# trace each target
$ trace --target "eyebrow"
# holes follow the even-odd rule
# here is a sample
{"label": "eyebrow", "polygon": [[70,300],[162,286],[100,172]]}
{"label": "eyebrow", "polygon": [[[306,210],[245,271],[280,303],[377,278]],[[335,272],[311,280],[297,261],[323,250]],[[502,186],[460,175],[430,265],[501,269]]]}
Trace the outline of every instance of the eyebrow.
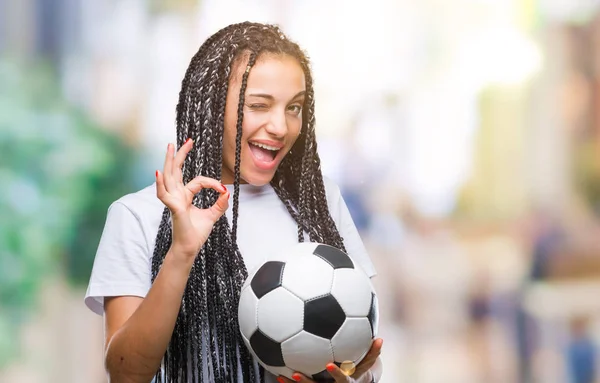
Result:
{"label": "eyebrow", "polygon": [[[251,93],[253,94],[248,94],[247,97],[258,97],[267,99],[272,101],[274,98],[272,95],[264,93]],[[301,91],[295,95],[291,100],[293,100],[300,97],[305,95],[306,91]]]}

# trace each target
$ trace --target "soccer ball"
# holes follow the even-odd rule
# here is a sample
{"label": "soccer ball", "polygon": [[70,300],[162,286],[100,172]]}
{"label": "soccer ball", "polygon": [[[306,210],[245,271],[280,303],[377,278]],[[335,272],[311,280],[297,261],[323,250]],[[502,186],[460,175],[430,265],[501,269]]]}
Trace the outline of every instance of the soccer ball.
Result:
{"label": "soccer ball", "polygon": [[238,312],[240,330],[246,345],[252,354],[265,369],[276,375],[282,375],[290,378],[294,372],[300,372],[317,381],[332,381],[331,375],[325,370],[325,366],[332,362],[338,365],[345,362],[359,363],[370,348],[378,327],[378,309],[377,298],[370,280],[363,270],[345,253],[331,246],[317,243],[299,243],[283,256],[267,260],[253,273],[249,276],[242,287]]}

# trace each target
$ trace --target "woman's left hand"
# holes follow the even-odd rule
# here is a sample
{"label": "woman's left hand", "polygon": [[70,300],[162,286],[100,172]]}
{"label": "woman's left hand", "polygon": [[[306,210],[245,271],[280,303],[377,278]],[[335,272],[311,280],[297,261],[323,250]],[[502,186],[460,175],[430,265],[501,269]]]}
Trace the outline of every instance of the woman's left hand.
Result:
{"label": "woman's left hand", "polygon": [[[336,365],[330,362],[326,367],[327,370],[335,380],[336,383],[354,383],[361,382],[361,377],[371,369],[376,362],[381,352],[383,340],[379,338],[374,341],[370,350],[356,368],[355,372],[349,376],[343,373],[341,369]],[[294,381],[280,375],[277,380],[281,383],[292,383],[296,382],[303,383],[314,383],[316,382],[300,373],[294,373],[293,377]]]}

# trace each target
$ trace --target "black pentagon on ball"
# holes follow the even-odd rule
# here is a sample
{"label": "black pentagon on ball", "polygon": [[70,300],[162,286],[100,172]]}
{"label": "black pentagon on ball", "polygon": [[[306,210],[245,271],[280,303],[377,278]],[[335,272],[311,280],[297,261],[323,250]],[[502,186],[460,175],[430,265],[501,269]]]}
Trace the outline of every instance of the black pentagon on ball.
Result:
{"label": "black pentagon on ball", "polygon": [[335,269],[344,268],[349,268],[353,269],[354,265],[351,259],[347,254],[340,250],[334,247],[327,245],[318,245],[313,252],[313,254],[321,258],[328,263]]}
{"label": "black pentagon on ball", "polygon": [[331,340],[345,321],[346,316],[342,308],[337,301],[331,294],[328,294],[305,302],[304,319],[304,330],[317,336]]}
{"label": "black pentagon on ball", "polygon": [[[331,383],[335,381],[331,374],[326,370],[326,369],[316,374],[313,374],[312,377],[313,380],[318,383]],[[337,362],[333,362],[340,368],[341,364],[342,363]]]}
{"label": "black pentagon on ball", "polygon": [[375,330],[378,326],[378,301],[377,297],[373,292],[372,295],[371,306],[368,315],[368,319],[370,323],[373,336],[374,334],[375,336]]}
{"label": "black pentagon on ball", "polygon": [[250,344],[252,349],[260,360],[267,365],[275,367],[281,367],[285,366],[283,355],[280,343],[273,340],[264,334],[260,330],[256,330],[250,339]]}
{"label": "black pentagon on ball", "polygon": [[251,285],[253,291],[257,298],[259,299],[282,284],[282,280],[283,270],[285,266],[285,262],[273,261],[268,261],[262,265],[252,278]]}

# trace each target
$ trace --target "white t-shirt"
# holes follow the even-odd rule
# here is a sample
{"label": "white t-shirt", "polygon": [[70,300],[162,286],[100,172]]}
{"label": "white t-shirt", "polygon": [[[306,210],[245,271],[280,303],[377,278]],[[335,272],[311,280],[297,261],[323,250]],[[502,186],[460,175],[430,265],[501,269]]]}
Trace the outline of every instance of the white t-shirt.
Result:
{"label": "white t-shirt", "polygon": [[[108,211],[105,225],[97,251],[84,303],[94,312],[102,316],[104,297],[125,296],[134,296],[145,297],[151,286],[151,261],[164,205],[156,196],[156,185],[153,184],[137,192],[126,195],[111,204]],[[260,187],[244,184],[240,186],[237,239],[237,243],[247,268],[250,271],[258,267],[266,258],[290,247],[297,243],[297,225],[271,186],[267,185]],[[325,177],[324,181],[329,211],[343,239],[348,255],[363,268],[369,277],[373,277],[376,273],[337,185]],[[231,226],[233,201],[231,199],[226,215]],[[227,185],[228,189],[233,193],[233,185]]]}

